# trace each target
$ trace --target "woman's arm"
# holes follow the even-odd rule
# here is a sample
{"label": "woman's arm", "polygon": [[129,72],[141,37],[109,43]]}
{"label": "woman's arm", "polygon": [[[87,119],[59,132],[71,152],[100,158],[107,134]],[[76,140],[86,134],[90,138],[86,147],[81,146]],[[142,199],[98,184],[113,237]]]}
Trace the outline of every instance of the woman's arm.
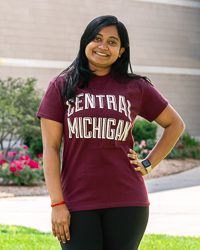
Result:
{"label": "woman's arm", "polygon": [[[168,105],[164,110],[155,120],[157,123],[165,129],[163,133],[163,134],[158,142],[147,157],[146,157],[150,162],[152,166],[152,169],[162,160],[167,156],[174,146],[183,132],[185,128],[185,125],[183,121],[179,115],[171,106],[172,105]],[[130,150],[131,155],[130,153],[129,157],[134,160],[131,160],[131,163],[137,165],[138,167],[134,170],[141,172],[143,176],[144,175],[147,174],[146,170],[140,161],[137,159],[136,154],[133,150]]]}
{"label": "woman's arm", "polygon": [[[63,128],[62,124],[54,121],[43,118],[41,118],[42,137],[43,143],[43,160],[45,179],[49,194],[51,199],[51,203],[53,204],[62,202],[64,200],[62,191],[60,175],[60,149],[62,140]],[[59,241],[63,240],[63,243],[70,239],[69,229],[70,221],[70,214],[65,204],[60,205],[52,207],[52,229],[54,236],[58,238]]]}

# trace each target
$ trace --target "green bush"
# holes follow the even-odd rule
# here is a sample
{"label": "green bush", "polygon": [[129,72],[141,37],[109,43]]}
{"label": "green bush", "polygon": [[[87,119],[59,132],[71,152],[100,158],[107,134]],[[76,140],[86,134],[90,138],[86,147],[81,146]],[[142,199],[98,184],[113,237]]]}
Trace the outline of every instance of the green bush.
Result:
{"label": "green bush", "polygon": [[157,140],[153,139],[148,139],[145,141],[146,140],[141,140],[140,144],[139,142],[138,144],[137,140],[134,144],[134,150],[137,154],[137,156],[139,159],[143,159],[146,158],[146,157],[150,152],[156,144],[157,142]]}
{"label": "green bush", "polygon": [[[20,78],[15,79],[11,78],[6,79],[8,80],[0,80],[0,128],[0,148],[4,153],[5,157],[8,151],[19,141],[23,144],[24,140],[28,137],[38,138],[41,134],[40,129],[40,123],[36,116],[36,114],[43,96],[43,91],[36,89],[36,78],[28,78],[24,80]],[[6,153],[3,147],[3,141],[8,141],[9,143]]]}
{"label": "green bush", "polygon": [[[184,133],[179,139],[172,150],[171,151],[166,157],[168,159],[182,159],[189,158],[196,159],[200,159],[200,143],[193,138],[191,137],[189,133]],[[157,141],[156,139],[147,139],[146,141],[142,139],[140,143],[136,141],[135,142],[134,147],[134,151],[136,152],[139,159],[144,159],[150,152],[154,147],[156,145]]]}
{"label": "green bush", "polygon": [[142,120],[137,119],[139,120],[136,120],[132,131],[133,136],[134,140],[135,141],[140,143],[143,140],[152,139],[156,139],[156,134],[158,125],[155,122],[151,123],[144,119]]}
{"label": "green bush", "polygon": [[200,143],[190,136],[191,135],[187,132],[181,136],[174,147],[171,151],[166,157],[166,158],[171,159],[179,159],[177,158],[183,159],[187,158],[200,159]]}
{"label": "green bush", "polygon": [[31,155],[34,158],[36,158],[39,153],[40,155],[43,151],[43,146],[41,132],[40,133],[36,133],[32,136],[25,137],[27,138],[24,140],[24,144],[26,144],[29,148]]}
{"label": "green bush", "polygon": [[199,146],[200,144],[199,142],[194,139],[196,138],[192,138],[189,133],[190,132],[185,132],[187,133],[184,133],[182,137],[181,137],[183,145],[191,147]]}

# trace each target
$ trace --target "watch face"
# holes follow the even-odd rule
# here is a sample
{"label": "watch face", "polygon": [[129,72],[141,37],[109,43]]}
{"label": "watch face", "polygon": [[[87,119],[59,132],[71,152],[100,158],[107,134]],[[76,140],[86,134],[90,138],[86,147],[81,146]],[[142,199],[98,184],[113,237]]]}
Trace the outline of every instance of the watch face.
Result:
{"label": "watch face", "polygon": [[150,166],[151,166],[151,164],[147,158],[146,160],[142,161],[143,166],[146,168]]}

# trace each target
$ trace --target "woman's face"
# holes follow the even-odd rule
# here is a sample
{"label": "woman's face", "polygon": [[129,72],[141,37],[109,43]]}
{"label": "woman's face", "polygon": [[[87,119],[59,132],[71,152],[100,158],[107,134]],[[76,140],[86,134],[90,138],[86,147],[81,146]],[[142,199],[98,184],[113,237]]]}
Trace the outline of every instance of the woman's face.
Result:
{"label": "woman's face", "polygon": [[109,73],[111,69],[112,64],[120,57],[125,50],[125,48],[121,48],[121,42],[118,33],[117,29],[113,24],[112,26],[108,26],[101,29],[94,39],[94,40],[89,43],[86,47],[85,52],[86,56],[88,59],[89,68],[96,71],[95,74],[98,75],[104,75]]}

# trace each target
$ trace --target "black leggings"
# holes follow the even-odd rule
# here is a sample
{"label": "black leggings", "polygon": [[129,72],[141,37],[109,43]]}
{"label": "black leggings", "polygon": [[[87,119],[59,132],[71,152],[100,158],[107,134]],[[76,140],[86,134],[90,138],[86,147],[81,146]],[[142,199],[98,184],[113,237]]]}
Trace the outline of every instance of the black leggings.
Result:
{"label": "black leggings", "polygon": [[71,216],[70,235],[71,239],[65,243],[61,242],[61,246],[63,250],[137,250],[144,233],[148,221],[149,211],[149,207],[122,207],[120,208],[113,208],[93,210],[85,211],[71,212]]}

